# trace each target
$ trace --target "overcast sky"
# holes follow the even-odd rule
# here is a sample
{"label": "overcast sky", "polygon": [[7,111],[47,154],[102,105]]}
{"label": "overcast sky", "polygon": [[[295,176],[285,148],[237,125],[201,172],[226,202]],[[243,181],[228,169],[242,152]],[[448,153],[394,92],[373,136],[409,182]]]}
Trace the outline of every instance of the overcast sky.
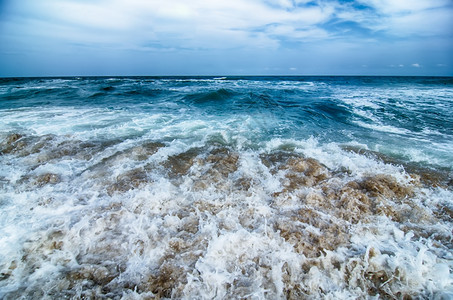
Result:
{"label": "overcast sky", "polygon": [[187,0],[0,0],[0,76],[118,75],[448,75],[453,76],[453,0]]}

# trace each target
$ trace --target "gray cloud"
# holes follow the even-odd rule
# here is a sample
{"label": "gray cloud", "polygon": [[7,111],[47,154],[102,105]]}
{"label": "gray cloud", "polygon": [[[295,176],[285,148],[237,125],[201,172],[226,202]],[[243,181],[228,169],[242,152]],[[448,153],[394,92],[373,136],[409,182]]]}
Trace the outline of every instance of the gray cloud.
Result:
{"label": "gray cloud", "polygon": [[[393,47],[394,56],[408,56],[426,66],[430,65],[432,59],[425,54],[428,43],[440,55],[434,65],[441,64],[452,65],[447,53],[451,50],[453,4],[447,0],[420,0],[413,2],[399,0],[339,1],[237,0],[208,1],[202,0],[185,1],[181,0],[110,0],[85,1],[67,0],[9,0],[3,9],[3,16],[0,22],[0,62],[11,63],[11,59],[19,59],[17,55],[26,55],[30,64],[39,65],[40,58],[60,64],[66,56],[95,65],[99,65],[94,59],[103,60],[112,57],[132,62],[138,57],[151,64],[159,57],[167,62],[169,69],[176,56],[187,56],[194,60],[203,60],[202,55],[231,61],[239,57],[247,57],[249,52],[256,52],[256,61],[269,57],[269,52],[276,56],[275,60],[287,50],[313,56],[312,61],[328,60],[335,64],[327,55],[342,58],[342,67],[346,61],[363,71],[362,65],[367,64],[366,70],[373,70],[371,63],[357,60],[357,53],[365,50],[370,58],[365,60],[382,60],[382,52],[390,52],[385,46]],[[305,58],[300,58],[295,64],[281,65],[281,70],[304,70]],[[381,66],[397,65],[401,63],[391,61],[386,57]],[[0,75],[19,73],[11,67]],[[118,73],[126,68],[116,63]],[[245,61],[252,71],[254,63]],[[437,68],[450,73],[451,68]],[[71,64],[63,63],[62,68],[69,68]],[[327,46],[331,51],[319,51]],[[212,63],[217,66],[230,64]],[[413,63],[404,61],[407,66]]]}

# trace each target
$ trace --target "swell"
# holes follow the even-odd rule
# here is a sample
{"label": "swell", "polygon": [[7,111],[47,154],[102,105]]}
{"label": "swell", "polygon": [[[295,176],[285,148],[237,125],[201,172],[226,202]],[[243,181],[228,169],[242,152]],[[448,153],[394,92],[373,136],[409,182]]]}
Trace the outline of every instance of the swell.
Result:
{"label": "swell", "polygon": [[209,104],[209,103],[221,105],[223,101],[226,101],[232,98],[235,94],[234,92],[226,89],[222,88],[214,91],[209,91],[196,93],[187,95],[183,99],[188,102],[192,104],[197,105]]}

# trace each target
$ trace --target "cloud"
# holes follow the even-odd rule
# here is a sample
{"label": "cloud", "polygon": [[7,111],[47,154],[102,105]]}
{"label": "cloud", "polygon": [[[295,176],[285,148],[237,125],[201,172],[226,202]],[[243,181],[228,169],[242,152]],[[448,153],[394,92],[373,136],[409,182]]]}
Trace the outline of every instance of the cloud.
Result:
{"label": "cloud", "polygon": [[412,67],[419,68],[421,67],[419,63],[415,63],[411,65]]}
{"label": "cloud", "polygon": [[281,39],[281,38],[293,40],[305,40],[303,41],[311,40],[315,40],[324,39],[329,37],[329,33],[325,30],[321,28],[314,26],[308,26],[304,28],[295,28],[294,26],[281,24],[272,24],[267,26],[264,32],[271,37]]}
{"label": "cloud", "polygon": [[[44,56],[50,63],[60,56],[60,61],[77,56],[82,60],[89,61],[89,57],[97,58],[110,57],[126,61],[125,56],[132,60],[145,59],[161,64],[165,61],[171,63],[180,57],[199,56],[201,63],[206,55],[213,61],[227,59],[240,61],[239,65],[248,63],[258,69],[279,59],[279,69],[288,71],[292,67],[305,71],[304,64],[319,72],[315,64],[337,65],[341,68],[353,68],[372,70],[380,66],[383,70],[392,65],[395,72],[401,62],[407,67],[415,60],[426,70],[429,66],[449,71],[452,67],[444,68],[435,67],[437,63],[451,64],[453,8],[451,0],[286,0],[164,0],[4,0],[0,20],[0,63],[9,60],[1,53],[19,53],[39,61]],[[293,53],[293,61],[289,61],[288,53]],[[401,72],[412,69],[399,67]],[[232,64],[219,62],[227,66]]]}
{"label": "cloud", "polygon": [[[302,39],[319,36],[324,37],[328,34],[315,26],[320,23],[325,22],[333,12],[332,8],[317,6],[299,6],[304,2],[287,0],[273,1],[243,0],[226,0],[214,1],[194,0],[189,2],[180,0],[170,0],[166,1],[152,0],[107,1],[43,0],[39,2],[28,0],[17,0],[14,8],[27,19],[28,28],[34,35],[82,43],[93,44],[97,40],[101,43],[140,45],[154,41],[166,47],[232,48],[241,46],[274,47],[279,43],[280,38]],[[24,28],[21,24],[23,18],[18,18],[14,21],[16,26]],[[271,25],[260,33],[256,32]]]}
{"label": "cloud", "polygon": [[453,20],[451,17],[453,14],[453,3],[449,0],[419,0],[415,1],[399,0],[359,0],[359,2],[373,9],[373,13],[367,13],[368,16],[373,15],[366,24],[371,28],[377,31],[386,31],[389,35],[404,36],[412,35],[419,36],[442,35],[452,36]]}
{"label": "cloud", "polygon": [[8,20],[23,33],[27,31],[30,35],[58,40],[68,43],[94,45],[98,44],[119,48],[146,48],[146,45],[153,44],[154,48],[193,49],[231,49],[241,47],[274,48],[285,47],[290,43],[343,38],[355,39],[359,37],[382,38],[383,32],[390,35],[440,35],[451,32],[450,27],[453,10],[449,0],[421,0],[410,2],[403,0],[362,0],[345,2],[338,0],[327,1],[289,0],[219,0],[215,1],[193,0],[189,2],[181,0],[109,0],[84,1],[68,0],[19,0],[11,2],[17,18]]}
{"label": "cloud", "polygon": [[358,1],[365,5],[369,5],[377,9],[380,13],[385,14],[391,15],[405,13],[412,13],[418,11],[428,10],[430,9],[443,7],[451,4],[449,0],[419,0],[415,1],[399,0],[362,0]]}

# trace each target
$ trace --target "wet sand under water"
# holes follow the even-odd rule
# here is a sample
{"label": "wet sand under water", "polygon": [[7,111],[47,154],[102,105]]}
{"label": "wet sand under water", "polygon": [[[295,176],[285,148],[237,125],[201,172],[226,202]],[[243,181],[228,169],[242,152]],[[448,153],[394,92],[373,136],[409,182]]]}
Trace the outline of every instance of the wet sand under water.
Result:
{"label": "wet sand under water", "polygon": [[356,173],[346,168],[330,168],[314,157],[308,157],[296,151],[272,150],[240,150],[216,143],[174,152],[168,142],[148,141],[123,145],[120,141],[86,142],[51,135],[33,136],[10,134],[0,144],[0,155],[11,158],[8,167],[17,168],[12,178],[0,177],[0,187],[4,195],[1,206],[7,214],[3,229],[12,243],[0,262],[0,296],[6,299],[51,297],[56,299],[65,297],[111,299],[197,298],[292,299],[329,297],[334,298],[365,298],[376,296],[385,299],[448,297],[452,292],[452,224],[453,210],[451,206],[452,180],[448,172],[400,164],[377,154],[350,148],[343,149],[345,154],[363,156],[396,171],[392,173],[372,169]]}

